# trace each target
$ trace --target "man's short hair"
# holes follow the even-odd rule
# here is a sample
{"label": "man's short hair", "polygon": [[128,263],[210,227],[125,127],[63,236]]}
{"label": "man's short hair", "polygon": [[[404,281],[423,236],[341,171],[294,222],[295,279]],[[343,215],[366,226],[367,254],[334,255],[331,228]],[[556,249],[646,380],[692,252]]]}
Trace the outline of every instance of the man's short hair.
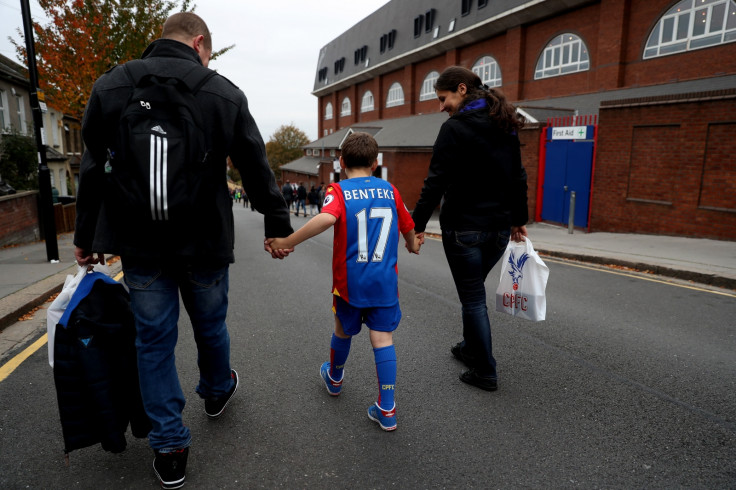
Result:
{"label": "man's short hair", "polygon": [[191,12],[179,12],[170,16],[164,23],[161,37],[168,39],[189,39],[200,35],[204,36],[203,44],[206,49],[212,51],[212,43],[211,34],[204,20],[197,15]]}
{"label": "man's short hair", "polygon": [[341,155],[345,163],[345,166],[349,168],[358,167],[371,167],[373,163],[378,157],[378,146],[376,141],[370,134],[363,132],[355,132],[346,138],[342,145],[341,151]]}

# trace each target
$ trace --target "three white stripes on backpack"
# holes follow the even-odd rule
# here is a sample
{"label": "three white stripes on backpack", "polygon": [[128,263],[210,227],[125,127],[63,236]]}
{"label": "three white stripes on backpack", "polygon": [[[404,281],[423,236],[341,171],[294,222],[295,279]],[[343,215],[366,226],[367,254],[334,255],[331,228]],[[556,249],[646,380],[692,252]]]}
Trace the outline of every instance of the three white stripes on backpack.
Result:
{"label": "three white stripes on backpack", "polygon": [[165,137],[153,135],[150,136],[150,173],[149,178],[150,198],[152,219],[156,221],[168,220],[167,172],[168,168],[168,139]]}

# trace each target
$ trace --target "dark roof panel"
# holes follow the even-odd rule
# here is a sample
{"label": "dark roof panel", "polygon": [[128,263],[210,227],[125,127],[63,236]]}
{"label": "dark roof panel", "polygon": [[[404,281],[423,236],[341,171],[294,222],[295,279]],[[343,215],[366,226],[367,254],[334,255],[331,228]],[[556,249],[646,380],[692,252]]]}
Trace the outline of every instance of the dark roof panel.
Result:
{"label": "dark roof panel", "polygon": [[[327,44],[320,51],[314,77],[314,94],[320,96],[404,67],[408,64],[441,55],[451,49],[498,35],[513,27],[536,21],[577,6],[592,3],[591,0],[567,0],[563,2],[540,2],[536,0],[496,0],[479,9],[474,1],[468,15],[461,16],[461,0],[392,0]],[[419,36],[414,37],[414,19],[433,9],[434,13],[433,29],[427,33],[424,28]],[[396,30],[393,48],[381,51],[381,37]],[[354,51],[367,45],[366,61],[355,64]],[[334,63],[342,58],[346,60],[343,69],[335,74]],[[327,67],[327,76],[320,81],[319,70]],[[454,30],[449,30],[451,23]]]}

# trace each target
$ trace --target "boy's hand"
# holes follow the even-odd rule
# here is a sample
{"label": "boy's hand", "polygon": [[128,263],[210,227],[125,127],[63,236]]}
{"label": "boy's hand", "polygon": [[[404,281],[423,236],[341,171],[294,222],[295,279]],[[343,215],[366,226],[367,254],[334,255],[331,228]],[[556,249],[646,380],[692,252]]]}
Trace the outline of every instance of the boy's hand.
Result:
{"label": "boy's hand", "polygon": [[285,239],[281,238],[266,238],[264,241],[264,250],[271,254],[272,258],[282,260],[295,250],[292,248],[286,248],[285,243]]}

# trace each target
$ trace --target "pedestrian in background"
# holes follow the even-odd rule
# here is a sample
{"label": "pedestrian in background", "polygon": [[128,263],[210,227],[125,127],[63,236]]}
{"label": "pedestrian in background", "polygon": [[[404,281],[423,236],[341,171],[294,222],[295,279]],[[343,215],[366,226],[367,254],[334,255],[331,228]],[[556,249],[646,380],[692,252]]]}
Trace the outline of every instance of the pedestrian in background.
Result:
{"label": "pedestrian in background", "polygon": [[318,207],[319,197],[319,193],[315,186],[312,185],[307,197],[310,207],[310,215],[313,216],[319,213]]}
{"label": "pedestrian in background", "polygon": [[288,208],[290,208],[292,203],[294,199],[294,191],[292,186],[289,180],[287,179],[282,187],[281,191],[284,199]]}
{"label": "pedestrian in background", "polygon": [[373,137],[367,133],[355,132],[343,142],[340,163],[349,178],[328,188],[323,211],[287,238],[279,238],[269,242],[272,249],[289,251],[302,242],[334,226],[333,269],[333,311],[335,315],[335,324],[330,347],[330,360],[321,364],[320,375],[330,396],[340,395],[344,377],[344,366],[349,354],[352,337],[360,332],[363,322],[369,327],[379,387],[378,400],[368,408],[368,417],[379,424],[384,431],[391,431],[397,428],[394,395],[396,379],[396,355],[392,338],[401,318],[398,296],[398,272],[397,268],[399,233],[403,235],[408,250],[413,253],[419,253],[420,243],[414,232],[412,220],[397,190],[392,184],[371,176],[377,165],[378,146]]}
{"label": "pedestrian in background", "polygon": [[517,132],[524,125],[501,92],[485,86],[476,74],[463,67],[451,66],[442,73],[434,85],[442,110],[451,116],[442,126],[434,146],[428,174],[413,213],[415,227],[422,242],[427,222],[441,201],[440,220],[443,247],[462,306],[463,340],[451,348],[451,354],[471,368],[460,375],[461,381],[488,391],[497,390],[497,366],[492,351],[492,337],[486,302],[485,278],[504,252],[509,240],[522,241],[527,234],[525,225],[528,220],[526,173],[521,161],[520,144]]}
{"label": "pedestrian in background", "polygon": [[301,181],[300,181],[297,188],[296,193],[297,204],[296,205],[296,211],[295,215],[298,216],[300,207],[303,211],[303,215],[306,217],[307,213],[306,212],[306,206],[307,192],[305,187]]}
{"label": "pedestrian in background", "polygon": [[[112,197],[125,194],[107,182],[129,160],[117,161],[127,150],[117,137],[119,120],[135,87],[128,73],[135,69],[118,65],[96,81],[84,115],[82,131],[87,150],[82,160],[74,241],[76,259],[81,266],[104,262],[104,253],[120,254],[137,330],[136,342],[141,392],[145,408],[153,427],[149,435],[149,443],[155,453],[154,470],[164,488],[178,488],[184,484],[191,434],[182,417],[185,400],[175,363],[179,310],[179,293],[191,320],[198,351],[199,382],[195,390],[204,401],[204,412],[211,420],[219,417],[236,391],[239,380],[230,363],[230,339],[225,321],[228,307],[229,264],[234,262],[233,246],[234,236],[232,201],[227,189],[226,160],[229,156],[242,177],[251,201],[265,217],[265,234],[270,237],[287,236],[292,232],[288,210],[265,156],[264,142],[249,111],[245,95],[224,77],[207,69],[212,51],[211,35],[204,21],[193,13],[183,12],[172,15],[164,22],[161,38],[150,44],[140,59],[132,62],[157,77],[182,79],[193,72],[208,72],[200,89],[194,95],[197,105],[208,110],[190,109],[201,116],[210,146],[207,150],[208,163],[198,175],[192,211],[181,220],[144,221],[133,215],[131,204]],[[147,175],[133,183],[140,188],[149,188]],[[166,136],[167,120],[152,130]]]}

